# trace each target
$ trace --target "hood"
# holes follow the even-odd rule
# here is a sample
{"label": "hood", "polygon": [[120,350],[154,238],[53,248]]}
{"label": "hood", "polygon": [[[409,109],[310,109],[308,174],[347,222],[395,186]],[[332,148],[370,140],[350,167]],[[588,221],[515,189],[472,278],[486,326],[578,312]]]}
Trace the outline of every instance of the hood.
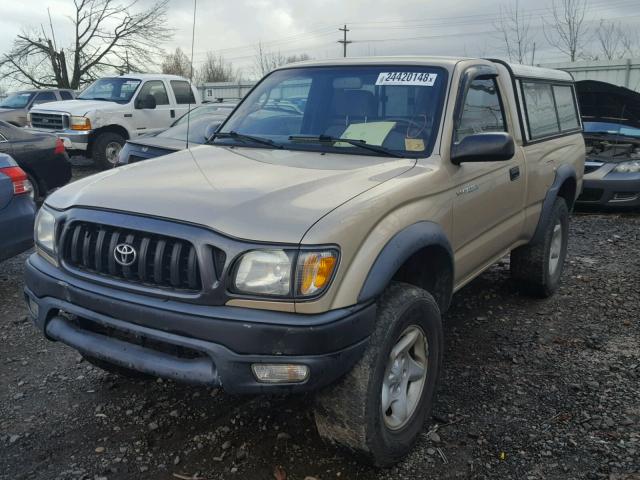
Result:
{"label": "hood", "polygon": [[614,123],[640,129],[640,93],[634,91],[627,88],[614,85],[609,83],[591,80],[585,80],[575,82],[577,96],[583,122],[591,122]]}
{"label": "hood", "polygon": [[24,109],[16,109],[0,108],[0,117],[3,118],[11,118],[19,116],[25,117],[26,119],[26,110]]}
{"label": "hood", "polygon": [[133,146],[150,147],[176,151],[181,150],[186,148],[186,141],[151,135],[149,136],[139,137],[134,140],[129,140],[129,144]]}
{"label": "hood", "polygon": [[400,159],[365,156],[251,148],[229,148],[203,145],[192,149],[114,169],[80,180],[58,190],[46,199],[46,203],[55,209],[66,209],[75,206],[108,209],[179,220],[202,225],[232,237],[269,242],[299,243],[310,226],[337,207],[363,192],[407,171],[415,165],[415,159]]}
{"label": "hood", "polygon": [[32,111],[45,112],[64,112],[76,115],[83,115],[92,110],[114,110],[121,109],[124,105],[114,102],[90,100],[66,100],[60,101],[50,102],[38,105],[32,109]]}

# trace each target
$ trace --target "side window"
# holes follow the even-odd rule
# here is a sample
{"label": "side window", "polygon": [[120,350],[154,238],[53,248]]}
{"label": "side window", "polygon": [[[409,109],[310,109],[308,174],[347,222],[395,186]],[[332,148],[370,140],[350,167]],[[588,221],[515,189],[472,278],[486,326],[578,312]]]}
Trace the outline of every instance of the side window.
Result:
{"label": "side window", "polygon": [[62,100],[72,100],[73,98],[72,94],[70,92],[66,91],[59,91],[60,96]]}
{"label": "side window", "polygon": [[537,139],[546,136],[558,134],[560,130],[558,123],[551,84],[538,82],[523,82],[522,86],[530,134],[531,139]]}
{"label": "side window", "polygon": [[54,93],[49,91],[47,92],[39,92],[33,102],[33,105],[36,105],[49,102],[56,101],[57,99]]}
{"label": "side window", "polygon": [[578,115],[575,103],[575,98],[573,94],[572,87],[568,86],[554,85],[553,90],[556,103],[561,130],[565,131],[577,129],[580,125],[578,119]]}
{"label": "side window", "polygon": [[170,83],[178,104],[192,104],[196,103],[194,95],[192,90],[188,82],[183,81],[172,80]]}
{"label": "side window", "polygon": [[459,142],[465,137],[476,133],[491,132],[506,132],[506,123],[496,82],[494,79],[477,79],[473,80],[467,93],[460,118],[455,133],[455,141]]}
{"label": "side window", "polygon": [[139,93],[138,98],[142,99],[149,95],[154,96],[157,105],[168,105],[169,101],[166,89],[163,81],[157,80],[152,81],[147,81],[143,86]]}

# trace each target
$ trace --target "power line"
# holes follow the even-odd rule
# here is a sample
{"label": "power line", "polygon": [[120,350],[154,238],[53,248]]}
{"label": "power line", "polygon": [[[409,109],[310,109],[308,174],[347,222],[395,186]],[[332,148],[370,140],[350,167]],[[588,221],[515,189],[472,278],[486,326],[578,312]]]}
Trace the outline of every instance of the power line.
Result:
{"label": "power line", "polygon": [[346,23],[343,28],[338,29],[338,30],[343,32],[344,35],[342,40],[338,40],[338,44],[339,43],[343,45],[343,57],[347,58],[347,45],[351,43],[352,43],[352,41],[348,41],[347,38],[347,34],[350,30],[348,29]]}

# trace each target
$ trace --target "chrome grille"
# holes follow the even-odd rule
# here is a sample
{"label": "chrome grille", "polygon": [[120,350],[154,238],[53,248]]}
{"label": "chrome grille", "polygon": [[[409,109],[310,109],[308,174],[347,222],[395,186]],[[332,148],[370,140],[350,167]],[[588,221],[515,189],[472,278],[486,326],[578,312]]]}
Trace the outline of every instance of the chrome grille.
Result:
{"label": "chrome grille", "polygon": [[[81,270],[134,283],[163,288],[194,291],[201,290],[201,280],[195,247],[190,242],[172,237],[133,230],[86,222],[75,222],[66,229],[61,242],[62,257],[67,264]],[[132,245],[136,253],[132,265],[124,266],[117,262],[113,251],[121,244]]]}
{"label": "chrome grille", "polygon": [[58,130],[63,130],[65,127],[65,116],[61,114],[49,114],[33,112],[31,114],[31,124],[33,128],[45,129]]}

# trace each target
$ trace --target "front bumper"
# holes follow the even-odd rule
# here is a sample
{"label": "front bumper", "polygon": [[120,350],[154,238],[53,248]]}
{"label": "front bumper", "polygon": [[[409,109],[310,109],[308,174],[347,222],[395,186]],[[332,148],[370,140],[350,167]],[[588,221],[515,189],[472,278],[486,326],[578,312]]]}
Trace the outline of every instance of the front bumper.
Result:
{"label": "front bumper", "polygon": [[585,177],[583,181],[583,190],[580,196],[577,200],[577,203],[584,206],[629,207],[640,207],[640,174],[612,172],[601,178],[591,178]]}
{"label": "front bumper", "polygon": [[[362,356],[375,320],[375,304],[361,305],[317,315],[306,315],[220,306],[204,308],[174,301],[164,301],[93,284],[65,273],[34,254],[27,261],[25,275],[25,295],[34,324],[50,339],[66,343],[84,354],[96,357],[118,365],[158,376],[193,383],[220,386],[230,393],[285,393],[316,390],[333,382],[346,373]],[[303,383],[272,384],[260,383],[253,376],[250,366],[255,363],[305,364],[311,373]]]}
{"label": "front bumper", "polygon": [[66,149],[69,150],[75,150],[86,151],[88,148],[91,131],[79,131],[67,129],[63,130],[55,130],[39,129],[27,127],[27,130],[34,132],[53,134],[62,140]]}

